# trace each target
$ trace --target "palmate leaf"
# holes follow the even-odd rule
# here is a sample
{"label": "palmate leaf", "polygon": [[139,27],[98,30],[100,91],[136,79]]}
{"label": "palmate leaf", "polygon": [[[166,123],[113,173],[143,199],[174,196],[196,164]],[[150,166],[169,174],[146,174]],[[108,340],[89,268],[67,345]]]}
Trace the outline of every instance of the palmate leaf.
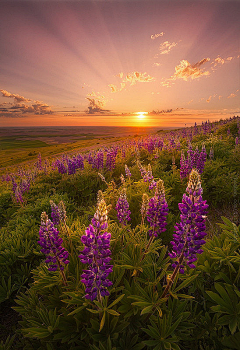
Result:
{"label": "palmate leaf", "polygon": [[240,330],[240,302],[238,294],[232,285],[224,284],[224,286],[218,283],[215,283],[215,288],[219,294],[215,293],[211,291],[207,291],[207,293],[210,297],[217,305],[212,307],[213,311],[218,313],[219,315],[218,323],[222,325],[228,325],[230,331],[233,335],[236,332],[237,326]]}

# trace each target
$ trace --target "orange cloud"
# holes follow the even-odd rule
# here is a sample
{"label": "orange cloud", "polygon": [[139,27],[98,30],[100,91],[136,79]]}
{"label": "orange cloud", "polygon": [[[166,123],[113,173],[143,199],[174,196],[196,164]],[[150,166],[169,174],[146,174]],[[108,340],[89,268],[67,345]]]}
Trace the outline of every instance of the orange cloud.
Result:
{"label": "orange cloud", "polygon": [[123,82],[128,83],[130,83],[130,85],[134,85],[138,82],[150,82],[156,79],[154,78],[149,75],[148,76],[146,72],[144,73],[137,72],[134,72],[127,74],[123,81]]}
{"label": "orange cloud", "polygon": [[154,40],[159,37],[163,36],[163,35],[166,33],[162,32],[157,34],[151,35],[151,39]]}
{"label": "orange cloud", "polygon": [[179,66],[178,64],[175,68],[175,73],[168,79],[163,80],[161,83],[162,86],[167,86],[167,87],[171,86],[171,81],[177,80],[178,79],[182,79],[186,81],[196,79],[201,77],[202,76],[206,76],[210,75],[210,71],[203,71],[203,70],[199,68],[201,66],[210,60],[210,58],[205,58],[200,61],[192,65],[186,60],[181,60]]}

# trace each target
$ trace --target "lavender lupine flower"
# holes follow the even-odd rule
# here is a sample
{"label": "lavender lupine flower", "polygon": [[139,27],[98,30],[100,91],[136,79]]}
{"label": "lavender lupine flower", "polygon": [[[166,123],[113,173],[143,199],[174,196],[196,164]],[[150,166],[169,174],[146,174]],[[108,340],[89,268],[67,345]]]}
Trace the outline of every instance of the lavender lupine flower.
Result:
{"label": "lavender lupine flower", "polygon": [[180,167],[180,175],[181,179],[185,178],[188,174],[188,163],[185,157],[183,149],[181,152]]}
{"label": "lavender lupine flower", "polygon": [[131,177],[131,173],[127,165],[125,163],[125,171],[126,177],[130,178]]}
{"label": "lavender lupine flower", "polygon": [[130,215],[131,213],[129,209],[129,205],[127,199],[126,192],[126,188],[123,188],[118,199],[116,206],[117,213],[117,217],[118,219],[121,224],[126,225],[128,220],[129,222],[130,220]]}
{"label": "lavender lupine flower", "polygon": [[150,224],[149,236],[151,237],[152,236],[156,237],[161,233],[165,231],[166,231],[166,219],[168,212],[168,205],[166,201],[165,196],[164,182],[160,179],[157,183],[156,185],[155,194],[149,201],[149,206],[147,212],[147,220]]}
{"label": "lavender lupine flower", "polygon": [[51,215],[52,221],[54,225],[58,225],[60,222],[60,215],[58,206],[51,200],[50,201],[51,211]]}
{"label": "lavender lupine flower", "polygon": [[108,226],[107,219],[107,209],[105,201],[101,195],[97,205],[97,209],[91,224],[89,226],[85,231],[85,235],[82,236],[81,240],[85,247],[79,256],[82,263],[89,264],[88,269],[84,270],[81,276],[81,282],[86,285],[85,293],[86,291],[85,298],[93,301],[96,297],[100,303],[101,302],[101,298],[109,295],[107,288],[111,286],[112,282],[107,277],[112,271],[112,265],[109,265],[111,258],[110,244],[111,234],[106,231]]}
{"label": "lavender lupine flower", "polygon": [[171,242],[173,247],[172,252],[168,255],[172,258],[177,260],[171,266],[176,269],[175,274],[178,269],[180,273],[184,273],[185,266],[187,265],[191,268],[195,268],[194,262],[197,260],[196,254],[200,254],[204,251],[200,248],[205,242],[204,238],[206,235],[205,228],[206,211],[208,206],[202,198],[202,192],[200,176],[197,170],[193,169],[191,172],[188,184],[186,191],[188,195],[184,194],[183,196],[182,203],[179,203],[179,208],[181,212],[180,219],[181,217],[181,222],[176,224],[175,229],[175,233]]}
{"label": "lavender lupine flower", "polygon": [[68,252],[62,245],[62,239],[59,235],[58,230],[54,226],[54,225],[45,212],[43,212],[41,216],[41,224],[39,232],[39,238],[38,244],[42,247],[41,252],[47,256],[45,261],[49,266],[48,271],[55,271],[59,268],[62,272],[64,269],[64,265],[69,264],[68,256]]}

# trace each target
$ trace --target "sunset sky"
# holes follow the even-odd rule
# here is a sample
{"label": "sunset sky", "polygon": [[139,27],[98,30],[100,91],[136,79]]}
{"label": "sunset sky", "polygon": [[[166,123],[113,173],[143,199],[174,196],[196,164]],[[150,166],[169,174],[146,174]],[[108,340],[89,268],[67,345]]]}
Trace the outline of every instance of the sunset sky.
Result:
{"label": "sunset sky", "polygon": [[207,120],[215,120],[240,114],[240,1],[199,1],[195,0],[180,1],[125,0],[71,1],[42,0],[22,1],[0,0],[0,126],[87,125],[142,126],[189,126]]}

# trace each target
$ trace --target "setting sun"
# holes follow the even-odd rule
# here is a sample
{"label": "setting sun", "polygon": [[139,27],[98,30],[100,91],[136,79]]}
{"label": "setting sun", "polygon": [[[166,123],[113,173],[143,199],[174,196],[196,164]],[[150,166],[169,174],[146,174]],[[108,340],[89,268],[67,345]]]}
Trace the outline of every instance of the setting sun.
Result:
{"label": "setting sun", "polygon": [[137,112],[136,114],[139,120],[140,119],[144,119],[148,113],[149,112]]}

